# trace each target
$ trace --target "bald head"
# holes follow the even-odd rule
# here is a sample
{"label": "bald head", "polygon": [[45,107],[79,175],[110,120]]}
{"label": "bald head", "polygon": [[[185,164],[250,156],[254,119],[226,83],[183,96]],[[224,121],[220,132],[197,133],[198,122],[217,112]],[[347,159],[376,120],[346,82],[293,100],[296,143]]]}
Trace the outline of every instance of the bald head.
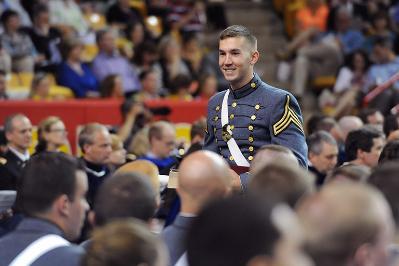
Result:
{"label": "bald head", "polygon": [[182,201],[182,212],[196,212],[207,202],[215,198],[223,197],[228,194],[231,188],[231,180],[232,178],[229,171],[229,167],[223,158],[211,151],[198,151],[191,154],[184,159],[180,165],[178,179],[178,187],[177,189]]}
{"label": "bald head", "polygon": [[344,140],[345,140],[349,132],[360,128],[363,126],[363,122],[362,121],[359,117],[355,116],[343,116],[338,122],[338,124],[341,129]]}
{"label": "bald head", "polygon": [[288,165],[292,165],[299,166],[298,160],[297,159],[291,150],[284,146],[276,145],[270,144],[272,145],[266,145],[261,147],[257,152],[255,156],[253,161],[251,162],[250,169],[251,174],[255,174],[265,166],[271,163],[276,162],[281,162]]}
{"label": "bald head", "polygon": [[366,261],[372,263],[366,265],[385,265],[386,253],[387,246],[390,242],[390,237],[393,229],[391,213],[388,205],[381,193],[369,186],[363,184],[348,182],[337,182],[325,186],[320,192],[309,198],[300,206],[298,211],[301,221],[304,226],[306,238],[306,249],[313,258],[317,265],[365,265]]}

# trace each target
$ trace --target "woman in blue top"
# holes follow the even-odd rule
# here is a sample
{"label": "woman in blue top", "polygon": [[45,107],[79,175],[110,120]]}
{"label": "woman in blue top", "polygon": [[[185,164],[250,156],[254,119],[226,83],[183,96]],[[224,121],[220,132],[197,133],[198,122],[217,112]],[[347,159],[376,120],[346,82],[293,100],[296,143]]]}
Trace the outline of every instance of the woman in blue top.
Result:
{"label": "woman in blue top", "polygon": [[61,51],[63,58],[63,62],[59,65],[57,73],[57,78],[58,84],[62,86],[69,87],[74,93],[76,98],[93,97],[99,97],[98,82],[88,66],[81,61],[81,57],[83,49],[83,44],[79,40],[72,38],[65,40],[61,45]]}

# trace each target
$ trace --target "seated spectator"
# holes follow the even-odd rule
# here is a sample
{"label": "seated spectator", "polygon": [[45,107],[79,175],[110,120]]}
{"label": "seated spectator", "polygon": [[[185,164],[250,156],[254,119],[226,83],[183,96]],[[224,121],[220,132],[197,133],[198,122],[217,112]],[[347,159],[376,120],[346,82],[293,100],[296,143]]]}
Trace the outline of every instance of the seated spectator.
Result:
{"label": "seated spectator", "polygon": [[[21,25],[25,27],[29,27],[33,25],[32,24],[31,18],[26,9],[24,4],[24,0],[3,0],[1,5],[0,3],[0,10],[4,11],[8,10],[11,10],[16,11],[21,20]],[[31,1],[34,2],[34,0]]]}
{"label": "seated spectator", "polygon": [[122,80],[120,76],[116,74],[111,74],[106,77],[101,81],[100,86],[100,94],[102,98],[123,99],[125,98],[124,95],[123,89]]}
{"label": "seated spectator", "polygon": [[326,186],[319,192],[305,200],[298,209],[299,217],[304,229],[304,234],[305,238],[304,249],[314,261],[315,265],[332,266],[340,265],[345,266],[356,265],[360,266],[373,265],[387,265],[387,248],[391,241],[393,234],[393,224],[391,211],[387,202],[381,193],[375,189],[364,184],[349,182],[342,183],[338,182]]}
{"label": "seated spectator", "polygon": [[108,168],[111,169],[111,172],[115,171],[116,169],[126,163],[126,151],[123,146],[123,143],[119,137],[115,134],[110,134],[111,140],[111,146],[112,150],[106,162],[108,164]]}
{"label": "seated spectator", "polygon": [[0,68],[0,100],[7,100],[9,97],[7,93],[6,73],[2,70]]}
{"label": "seated spectator", "polygon": [[[159,56],[157,47],[155,43],[150,41],[146,41],[134,47],[134,51],[132,61],[132,63],[138,74],[142,73],[144,71],[154,69],[156,72],[159,79],[159,82],[161,82],[161,71],[159,63],[157,61]],[[161,83],[159,83],[159,86],[161,86]]]}
{"label": "seated spectator", "polygon": [[204,54],[203,49],[202,50],[203,45],[200,41],[198,35],[194,34],[184,34],[182,40],[182,57],[185,62],[189,68],[191,76],[195,78],[196,79],[198,78]]}
{"label": "seated spectator", "polygon": [[5,31],[1,35],[1,44],[4,48],[7,53],[11,56],[12,64],[12,71],[19,72],[33,72],[35,60],[36,62],[42,61],[42,58],[40,56],[36,57],[36,52],[33,44],[29,36],[20,31],[20,20],[18,15],[15,11],[11,10],[7,10],[2,13],[1,18],[0,18]]}
{"label": "seated spectator", "polygon": [[[32,80],[31,85],[30,91],[29,98],[33,100],[52,100],[53,98],[50,94],[50,82],[48,77],[47,74],[38,72],[40,73],[35,74]],[[61,96],[57,96],[57,98],[61,98]]]}
{"label": "seated spectator", "polygon": [[142,71],[139,77],[141,83],[141,87],[142,87],[141,91],[134,95],[134,99],[137,101],[142,102],[149,100],[159,99],[160,97],[160,89],[158,86],[158,81],[156,72],[154,70],[150,69],[151,70],[146,70]]}
{"label": "seated spectator", "polygon": [[397,160],[399,159],[399,140],[395,140],[391,141],[388,141],[387,143],[382,150],[382,151],[378,160],[379,165],[388,161],[392,161]]}
{"label": "seated spectator", "polygon": [[65,126],[63,122],[59,117],[54,116],[50,116],[40,122],[38,126],[38,143],[35,149],[37,154],[46,151],[53,152],[57,152],[62,145],[68,145],[67,132]]}
{"label": "seated spectator", "polygon": [[161,40],[159,44],[160,58],[160,63],[162,71],[162,78],[163,86],[167,88],[167,89],[171,89],[173,85],[172,80],[180,74],[190,75],[190,70],[187,64],[182,60],[181,53],[181,48],[179,44],[173,37],[169,36],[165,36]]}
{"label": "seated spectator", "polygon": [[370,126],[365,126],[357,130],[352,131],[349,133],[345,143],[345,150],[347,162],[352,164],[359,165],[363,165],[367,166],[371,168],[375,167],[378,163],[378,159],[385,144],[385,138],[382,132]]}
{"label": "seated spectator", "polygon": [[176,148],[176,134],[173,125],[168,122],[164,121],[159,121],[152,124],[149,129],[148,136],[150,147],[150,151],[145,155],[139,158],[141,159],[148,160],[156,164],[159,170],[160,174],[169,175],[170,170],[177,162],[176,156],[172,155],[172,151]]}
{"label": "seated spectator", "polygon": [[178,74],[170,83],[169,92],[170,93],[167,97],[168,99],[186,101],[190,101],[193,99],[190,93],[190,88],[192,84],[192,79],[187,75],[182,74]]}
{"label": "seated spectator", "polygon": [[87,22],[85,20],[81,10],[77,3],[73,0],[52,0],[48,2],[50,14],[50,24],[58,28],[63,32],[70,36],[73,32],[77,32],[79,35],[84,36],[89,30]]}
{"label": "seated spectator", "polygon": [[324,182],[327,175],[335,168],[337,164],[338,152],[338,146],[336,141],[328,132],[324,131],[319,131],[314,133],[307,137],[308,153],[309,164],[308,168],[316,177],[316,185],[321,186]]}
{"label": "seated spectator", "polygon": [[141,90],[141,86],[138,77],[137,73],[132,67],[127,59],[118,54],[115,43],[115,38],[113,34],[110,30],[102,30],[97,33],[96,39],[99,50],[98,54],[95,58],[93,62],[92,67],[93,72],[97,79],[101,82],[107,76],[112,74],[116,74],[120,76],[122,80],[123,90],[126,96],[130,95]]}
{"label": "seated spectator", "polygon": [[[188,266],[217,266],[221,265],[238,266],[273,265],[298,266],[313,265],[298,247],[298,243],[295,239],[295,235],[299,234],[302,231],[294,229],[296,224],[293,216],[288,210],[282,213],[289,215],[290,225],[291,232],[284,232],[279,225],[282,217],[278,213],[277,208],[272,208],[272,203],[265,202],[261,199],[249,197],[235,197],[222,200],[209,205],[202,210],[196,218],[188,232],[187,251]],[[290,250],[282,248],[285,246],[291,246]],[[234,219],[227,219],[227,217],[234,217]],[[292,261],[288,264],[286,261]]]}
{"label": "seated spectator", "polygon": [[134,219],[117,221],[110,224],[95,231],[92,242],[89,246],[86,254],[83,259],[81,266],[107,266],[111,265],[116,266],[139,265],[156,266],[167,266],[167,257],[164,245],[145,225]]}
{"label": "seated spectator", "polygon": [[349,181],[353,181],[362,183],[366,183],[371,173],[371,171],[369,167],[364,165],[344,164],[336,168],[327,176],[326,181],[325,183],[334,182]]}
{"label": "seated spectator", "polygon": [[129,0],[117,0],[116,2],[109,7],[106,13],[106,17],[107,21],[111,26],[115,26],[121,29],[125,29],[129,24],[133,24],[139,22],[143,20],[141,15],[139,11],[132,7]]}
{"label": "seated spectator", "polygon": [[61,44],[61,51],[63,58],[63,62],[59,65],[57,73],[57,80],[58,84],[62,86],[69,87],[73,92],[77,98],[94,97],[98,97],[99,94],[98,89],[98,82],[96,78],[88,66],[81,61],[81,57],[83,50],[83,44],[75,38],[65,39]]}
{"label": "seated spectator", "polygon": [[175,265],[178,260],[186,252],[186,235],[192,222],[195,220],[197,215],[203,207],[211,201],[225,197],[231,192],[231,177],[229,171],[229,167],[225,160],[215,153],[208,151],[198,151],[191,154],[184,159],[180,165],[177,179],[178,183],[176,190],[181,200],[181,205],[180,212],[172,224],[165,228],[162,233],[162,237],[166,243],[169,253],[170,261],[169,265]]}
{"label": "seated spectator", "polygon": [[390,22],[387,10],[378,10],[377,13],[372,16],[371,23],[370,27],[368,27],[367,31],[367,37],[365,47],[366,45],[367,52],[371,52],[375,41],[379,38],[386,38],[391,41],[390,42],[394,43],[395,39],[395,35],[392,30],[391,32],[390,26]]}
{"label": "seated spectator", "polygon": [[295,208],[296,204],[300,201],[300,199],[305,197],[312,193],[314,189],[314,180],[313,176],[301,168],[297,165],[287,164],[284,162],[274,161],[276,162],[271,162],[256,172],[250,180],[248,186],[248,192],[262,197],[269,202],[279,202],[287,204],[293,208]]}
{"label": "seated spectator", "polygon": [[[389,39],[380,37],[375,40],[372,55],[375,61],[375,62],[369,69],[367,73],[366,80],[365,84],[363,88],[363,92],[366,93],[373,89],[377,86],[386,81],[392,76],[398,72],[399,68],[399,59],[393,50],[393,44]],[[390,94],[389,90],[387,90],[380,94],[380,98],[374,99],[373,105],[380,110],[384,114],[389,112],[391,107],[391,101],[393,96]],[[399,88],[399,82],[397,81],[391,86],[394,88]]]}
{"label": "seated spectator", "polygon": [[323,37],[320,41],[313,44],[306,45],[299,49],[295,60],[293,76],[293,93],[301,97],[305,91],[306,86],[308,79],[323,75],[334,75],[343,61],[343,57],[362,47],[364,41],[364,37],[360,31],[351,28],[352,18],[350,14],[345,8],[340,8],[336,15],[337,30]]}
{"label": "seated spectator", "polygon": [[130,54],[133,55],[127,58],[132,59],[134,52],[135,47],[136,47],[141,44],[145,41],[147,36],[145,35],[147,34],[146,29],[142,22],[135,22],[137,23],[128,24],[128,25],[125,31],[125,35],[128,42],[128,46],[130,47]]}
{"label": "seated spectator", "polygon": [[[87,190],[87,177],[84,171],[84,167],[75,159],[62,153],[44,153],[33,157],[28,163],[20,181],[17,199],[17,203],[19,207],[27,217],[22,220],[15,230],[0,239],[0,255],[3,265],[80,265],[80,260],[84,253],[83,249],[68,242],[76,239],[80,233],[88,206],[85,197]],[[33,243],[35,248],[31,249]]]}
{"label": "seated spectator", "polygon": [[339,117],[351,114],[357,105],[359,94],[362,90],[365,84],[366,80],[366,76],[370,63],[368,57],[366,53],[360,50],[354,52],[347,56],[345,64],[343,67],[341,67],[338,73],[336,81],[333,89],[335,97],[335,107],[334,116]]}
{"label": "seated spectator", "polygon": [[216,94],[218,87],[217,79],[216,79],[215,75],[211,74],[204,74],[199,78],[199,82],[198,95],[196,99],[204,100],[208,100],[215,94]]}
{"label": "seated spectator", "polygon": [[321,36],[319,35],[326,31],[327,19],[329,12],[328,6],[321,0],[307,0],[305,5],[297,10],[296,14],[295,25],[295,35],[293,40],[282,50],[278,50],[277,55],[279,59],[283,60],[290,59],[293,54],[301,47],[306,44],[313,41],[311,40]]}
{"label": "seated spectator", "polygon": [[203,31],[206,23],[205,4],[201,1],[172,1],[169,5],[168,13],[166,19],[168,27],[168,31],[174,32],[178,32],[182,33],[182,35],[190,33],[199,33]]}
{"label": "seated spectator", "polygon": [[49,11],[47,5],[40,4],[35,6],[33,15],[33,26],[27,29],[27,33],[28,33],[31,39],[38,54],[44,58],[44,59],[36,64],[36,69],[43,71],[51,72],[55,73],[56,69],[56,65],[60,63],[62,59],[58,46],[61,40],[61,35],[59,31],[55,28],[50,25],[49,18]]}

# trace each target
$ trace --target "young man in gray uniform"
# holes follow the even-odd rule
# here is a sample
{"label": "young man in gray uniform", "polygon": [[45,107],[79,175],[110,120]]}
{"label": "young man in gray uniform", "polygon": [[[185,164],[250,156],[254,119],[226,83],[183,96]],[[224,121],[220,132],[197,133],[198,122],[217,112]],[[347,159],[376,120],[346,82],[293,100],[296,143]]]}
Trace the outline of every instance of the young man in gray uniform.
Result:
{"label": "young man in gray uniform", "polygon": [[246,27],[239,25],[233,25],[221,32],[219,39],[219,66],[226,79],[230,84],[230,88],[217,94],[211,98],[208,105],[207,132],[205,140],[204,149],[210,150],[220,154],[232,165],[244,166],[248,167],[258,149],[265,144],[278,144],[289,148],[295,155],[301,166],[307,168],[307,149],[303,127],[303,121],[300,108],[296,100],[291,93],[271,86],[263,82],[253,70],[255,64],[259,58],[259,53],[257,49],[257,40]]}

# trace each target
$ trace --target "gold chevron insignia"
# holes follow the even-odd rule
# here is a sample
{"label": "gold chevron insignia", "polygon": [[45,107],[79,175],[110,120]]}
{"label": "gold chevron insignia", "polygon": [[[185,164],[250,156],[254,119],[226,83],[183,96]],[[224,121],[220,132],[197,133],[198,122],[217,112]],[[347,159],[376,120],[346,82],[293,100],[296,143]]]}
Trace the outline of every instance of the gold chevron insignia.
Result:
{"label": "gold chevron insignia", "polygon": [[303,127],[301,121],[295,111],[290,108],[290,99],[289,95],[287,95],[287,99],[285,104],[283,117],[273,125],[273,132],[275,136],[276,136],[282,132],[292,123],[295,125],[304,133]]}

